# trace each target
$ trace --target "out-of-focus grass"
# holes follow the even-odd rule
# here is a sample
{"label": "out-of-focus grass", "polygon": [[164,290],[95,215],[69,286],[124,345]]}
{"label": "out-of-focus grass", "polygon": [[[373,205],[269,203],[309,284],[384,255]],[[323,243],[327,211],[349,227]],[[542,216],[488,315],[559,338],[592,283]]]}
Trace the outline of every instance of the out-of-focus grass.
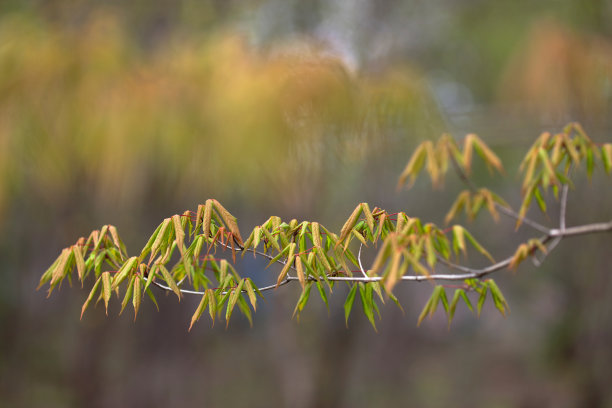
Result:
{"label": "out-of-focus grass", "polygon": [[[239,36],[226,32],[209,33],[206,37],[169,36],[164,43],[147,52],[134,45],[113,14],[98,12],[77,28],[63,28],[27,15],[6,15],[0,26],[0,215],[15,194],[26,193],[53,203],[78,183],[88,183],[95,198],[129,206],[159,182],[176,186],[174,192],[206,196],[208,192],[228,191],[257,200],[272,192],[286,197],[297,196],[291,189],[315,187],[339,159],[357,161],[381,147],[392,134],[413,134],[436,123],[436,110],[418,74],[406,68],[368,78],[358,78],[346,71],[342,62],[313,45],[299,51],[258,54],[250,50]],[[295,197],[285,204],[303,200]]]}

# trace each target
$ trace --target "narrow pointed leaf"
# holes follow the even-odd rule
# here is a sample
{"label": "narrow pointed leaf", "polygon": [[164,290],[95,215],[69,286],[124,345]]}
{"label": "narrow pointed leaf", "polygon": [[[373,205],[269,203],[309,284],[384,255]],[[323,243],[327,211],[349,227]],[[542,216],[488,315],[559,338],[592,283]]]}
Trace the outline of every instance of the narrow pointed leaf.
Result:
{"label": "narrow pointed leaf", "polygon": [[348,319],[351,312],[354,301],[356,294],[357,288],[357,284],[353,284],[349,292],[346,300],[344,304],[345,320],[347,328],[348,328]]}
{"label": "narrow pointed leaf", "polygon": [[96,281],[87,298],[82,307],[81,315],[80,318],[82,319],[84,313],[87,308],[93,299],[97,291],[100,286],[102,279],[100,276]]}

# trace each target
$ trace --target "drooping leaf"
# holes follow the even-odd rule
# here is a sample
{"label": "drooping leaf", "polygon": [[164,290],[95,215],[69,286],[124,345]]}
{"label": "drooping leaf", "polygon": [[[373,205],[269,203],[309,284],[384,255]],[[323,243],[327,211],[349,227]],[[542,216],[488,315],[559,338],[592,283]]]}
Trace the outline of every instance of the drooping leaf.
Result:
{"label": "drooping leaf", "polygon": [[227,211],[218,201],[213,199],[214,207],[219,213],[225,224],[232,233],[233,236],[237,243],[242,246],[243,242],[237,225],[236,218]]}
{"label": "drooping leaf", "polygon": [[234,308],[238,300],[238,297],[241,296],[242,287],[244,283],[244,280],[242,280],[238,283],[237,287],[231,290],[227,305],[225,318],[226,320],[226,327],[228,327],[230,318]]}
{"label": "drooping leaf", "polygon": [[102,277],[98,277],[86,300],[83,305],[80,318],[82,319],[84,313],[87,308],[93,299],[100,286],[102,279]]}
{"label": "drooping leaf", "polygon": [[367,289],[365,283],[359,282],[358,284],[363,311],[373,327],[375,331],[377,331],[376,327],[373,313],[374,309],[372,293],[372,288]]}
{"label": "drooping leaf", "polygon": [[106,313],[108,316],[108,304],[112,293],[111,286],[111,281],[110,272],[103,272],[101,276],[103,289],[102,287],[102,292],[105,305]]}
{"label": "drooping leaf", "polygon": [[194,323],[199,320],[199,319],[206,308],[208,304],[209,300],[209,295],[206,291],[202,296],[201,300],[192,317],[190,325],[188,331],[190,331]]}
{"label": "drooping leaf", "polygon": [[119,315],[121,315],[127,305],[132,298],[135,279],[136,279],[136,276],[132,276],[129,282],[121,305],[121,309],[119,313]]}
{"label": "drooping leaf", "polygon": [[133,298],[132,303],[133,301],[134,315],[134,321],[136,318],[138,313],[142,298],[143,295],[142,290],[142,280],[140,276],[136,275],[134,280],[133,293]]}
{"label": "drooping leaf", "polygon": [[356,294],[358,284],[353,284],[349,292],[346,300],[344,304],[345,320],[346,326],[348,329],[348,319],[351,312]]}
{"label": "drooping leaf", "polygon": [[249,300],[254,311],[256,311],[256,296],[254,288],[254,284],[250,278],[246,278],[244,282],[244,286],[246,290]]}
{"label": "drooping leaf", "polygon": [[289,248],[288,252],[287,259],[277,279],[276,287],[278,287],[285,278],[291,266],[294,261],[294,257],[296,246],[296,242],[291,242],[293,243],[290,243],[288,248]]}
{"label": "drooping leaf", "polygon": [[305,306],[309,298],[311,288],[314,282],[313,281],[309,281],[305,285],[299,298],[293,313],[293,317],[297,315],[298,321],[301,312]]}
{"label": "drooping leaf", "polygon": [[177,296],[180,302],[181,296],[181,292],[174,279],[170,273],[167,269],[163,264],[159,264],[159,269],[161,273],[163,278],[166,282],[167,284]]}
{"label": "drooping leaf", "polygon": [[354,210],[343,226],[341,230],[340,236],[336,245],[337,246],[345,240],[357,222],[357,221],[363,210],[362,206],[360,203]]}

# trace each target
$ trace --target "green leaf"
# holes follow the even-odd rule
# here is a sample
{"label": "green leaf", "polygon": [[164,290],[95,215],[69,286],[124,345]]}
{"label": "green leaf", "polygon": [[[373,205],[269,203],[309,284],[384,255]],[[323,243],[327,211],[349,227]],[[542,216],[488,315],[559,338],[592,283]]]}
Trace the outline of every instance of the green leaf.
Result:
{"label": "green leaf", "polygon": [[242,287],[244,283],[244,280],[241,280],[237,287],[231,291],[227,305],[225,318],[226,320],[226,327],[228,327],[231,316],[233,309],[235,306],[239,296],[241,295]]}
{"label": "green leaf", "polygon": [[93,299],[97,291],[100,286],[102,278],[100,276],[96,281],[86,300],[83,305],[80,318],[82,319],[84,313],[87,308]]}
{"label": "green leaf", "polygon": [[359,282],[358,284],[363,311],[373,327],[375,331],[377,331],[375,323],[373,311],[374,307],[373,304],[372,289],[366,289],[365,283]]}
{"label": "green leaf", "polygon": [[603,166],[604,166],[605,172],[609,174],[612,170],[612,144],[608,143],[607,143],[602,146],[601,147],[601,155]]}
{"label": "green leaf", "polygon": [[128,284],[128,286],[126,290],[124,298],[121,305],[121,309],[119,313],[120,316],[128,303],[132,298],[134,283],[136,276],[132,276]]}
{"label": "green leaf", "polygon": [[162,223],[156,236],[155,240],[152,245],[151,250],[151,254],[149,260],[149,264],[153,259],[154,257],[160,249],[163,242],[167,237],[167,233],[169,230],[169,225],[171,221],[171,218],[166,218]]}
{"label": "green leaf", "polygon": [[328,311],[329,313],[329,307],[327,295],[323,286],[320,281],[316,280],[316,285],[321,297],[325,304]]}
{"label": "green leaf", "polygon": [[455,313],[456,307],[460,298],[461,298],[461,293],[465,294],[464,290],[462,289],[456,289],[453,296],[448,309],[448,325],[450,326],[451,323]]}
{"label": "green leaf", "polygon": [[208,304],[209,300],[209,293],[205,292],[202,296],[201,300],[192,317],[190,325],[188,331],[190,331],[194,323],[199,320],[199,319],[206,308]]}
{"label": "green leaf", "polygon": [[421,143],[415,150],[408,163],[401,174],[398,183],[398,188],[402,186],[405,182],[409,175],[410,177],[410,181],[408,185],[409,189],[414,183],[425,162],[427,154],[427,148],[426,143]]}
{"label": "green leaf", "polygon": [[313,284],[313,281],[309,281],[305,286],[303,289],[299,299],[294,310],[293,315],[295,317],[297,313],[297,317],[299,321],[299,316],[301,312],[305,306],[309,298],[311,288]]}
{"label": "green leaf", "polygon": [[489,253],[489,252],[484,249],[474,238],[464,227],[463,229],[463,233],[468,240],[477,251],[478,251],[486,257],[493,263],[495,262],[493,258]]}
{"label": "green leaf", "polygon": [[488,279],[487,284],[491,292],[496,307],[500,312],[504,316],[506,316],[506,310],[510,310],[507,302],[499,288],[492,279]]}
{"label": "green leaf", "polygon": [[145,290],[146,293],[150,299],[154,304],[156,307],[156,309],[159,313],[159,306],[155,298],[155,297],[150,289],[150,288]]}
{"label": "green leaf", "polygon": [[114,290],[126,279],[135,267],[139,257],[135,257],[135,256],[128,259],[123,265],[119,271],[118,271],[113,280],[111,289]]}
{"label": "green leaf", "polygon": [[462,290],[460,293],[460,295],[471,312],[473,312],[473,308],[471,303],[466,293]]}
{"label": "green leaf", "polygon": [[536,187],[534,190],[534,197],[535,197],[539,207],[542,212],[545,213],[547,208],[546,203],[541,194],[541,193],[540,189]]}
{"label": "green leaf", "polygon": [[249,321],[250,327],[253,327],[252,314],[250,309],[246,301],[242,295],[238,296],[238,300],[237,304],[239,308],[242,313],[247,319]]}
{"label": "green leaf", "polygon": [[354,301],[356,294],[357,288],[357,284],[353,284],[349,292],[346,300],[344,304],[345,318],[346,326],[348,329],[348,319],[351,312]]}
{"label": "green leaf", "polygon": [[482,286],[481,291],[480,289],[480,294],[477,305],[477,313],[478,317],[479,317],[486,298],[487,292],[487,286]]}
{"label": "green leaf", "polygon": [[296,244],[297,243],[293,242],[289,244],[289,251],[286,262],[285,263],[277,279],[276,287],[278,287],[285,278],[294,260],[294,255],[296,247]]}

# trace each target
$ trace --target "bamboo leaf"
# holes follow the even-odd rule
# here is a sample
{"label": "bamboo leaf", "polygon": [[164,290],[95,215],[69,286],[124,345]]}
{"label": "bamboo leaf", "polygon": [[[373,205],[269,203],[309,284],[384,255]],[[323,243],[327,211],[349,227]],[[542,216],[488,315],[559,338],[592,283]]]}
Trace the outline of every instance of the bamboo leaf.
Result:
{"label": "bamboo leaf", "polygon": [[546,202],[542,196],[540,189],[541,188],[536,187],[534,190],[534,198],[535,196],[537,202],[540,209],[543,213],[546,213],[547,205],[546,207]]}
{"label": "bamboo leaf", "polygon": [[198,321],[205,309],[208,304],[209,299],[209,295],[206,291],[202,296],[201,300],[192,317],[190,325],[188,331],[190,331],[195,322]]}
{"label": "bamboo leaf", "polygon": [[212,289],[207,289],[206,291],[209,295],[209,314],[211,318],[212,322],[213,327],[214,325],[215,319],[217,311],[217,299]]}
{"label": "bamboo leaf", "polygon": [[240,310],[243,314],[248,320],[251,328],[253,327],[252,315],[251,310],[250,310],[246,301],[242,295],[238,296],[238,300],[237,304]]}
{"label": "bamboo leaf", "polygon": [[398,187],[399,189],[405,182],[409,175],[410,177],[410,181],[408,185],[408,188],[412,187],[416,179],[424,164],[427,153],[425,143],[421,143],[415,150],[408,163],[403,171],[400,176],[398,183]]}
{"label": "bamboo leaf", "polygon": [[473,307],[466,293],[462,290],[460,293],[460,295],[471,312],[473,312]]}
{"label": "bamboo leaf", "polygon": [[163,278],[172,291],[176,294],[180,302],[181,296],[181,292],[174,279],[170,273],[167,269],[163,264],[159,264],[159,269],[161,273]]}
{"label": "bamboo leaf", "polygon": [[353,284],[349,292],[346,300],[344,304],[344,308],[345,316],[346,327],[348,328],[348,319],[351,312],[354,301],[356,294],[357,288],[357,284]]}
{"label": "bamboo leaf", "polygon": [[304,289],[306,282],[304,271],[302,263],[301,258],[300,256],[296,256],[295,263],[297,274],[298,279],[302,288],[303,289]]}
{"label": "bamboo leaf", "polygon": [[172,216],[172,221],[175,233],[175,237],[178,248],[181,255],[184,255],[185,249],[184,243],[185,233],[181,221],[181,216],[177,214]]}
{"label": "bamboo leaf", "polygon": [[122,256],[126,256],[127,252],[125,246],[119,236],[116,227],[112,225],[109,225],[108,228],[109,231],[114,244],[121,252]]}
{"label": "bamboo leaf", "polygon": [[114,278],[112,284],[112,290],[114,290],[127,278],[134,268],[139,258],[134,256],[128,259],[117,273]]}
{"label": "bamboo leaf", "polygon": [[202,222],[202,232],[204,236],[207,240],[207,242],[211,235],[210,230],[211,223],[213,208],[213,200],[209,199],[205,201],[204,212]]}
{"label": "bamboo leaf", "polygon": [[352,229],[355,225],[362,211],[362,206],[360,203],[354,210],[348,219],[345,223],[341,230],[340,236],[337,243],[336,242],[336,247],[345,240],[348,236]]}
{"label": "bamboo leaf", "polygon": [[80,318],[82,319],[84,313],[87,308],[93,299],[101,283],[102,277],[98,277],[86,300],[83,305]]}
{"label": "bamboo leaf", "polygon": [[132,298],[133,292],[134,283],[136,276],[132,276],[128,284],[128,286],[125,293],[124,298],[121,305],[121,309],[119,313],[120,316],[129,302]]}
{"label": "bamboo leaf", "polygon": [[479,317],[486,298],[487,292],[487,286],[482,286],[482,289],[481,289],[479,298],[477,304],[477,316]]}
{"label": "bamboo leaf", "polygon": [[226,226],[228,227],[237,243],[242,246],[243,242],[237,225],[236,218],[227,211],[218,201],[213,199],[214,207],[218,211]]}
{"label": "bamboo leaf", "polygon": [[102,285],[103,287],[102,292],[105,305],[106,313],[108,316],[108,304],[112,293],[111,286],[111,281],[110,272],[103,272],[101,276],[102,280]]}
{"label": "bamboo leaf", "polygon": [[368,204],[364,202],[365,203],[361,203],[362,209],[366,219],[366,222],[368,226],[371,235],[374,231],[374,218]]}
{"label": "bamboo leaf", "polygon": [[363,311],[373,327],[375,331],[377,331],[374,318],[373,309],[374,309],[372,295],[372,290],[366,290],[364,283],[360,282],[358,284]]}
{"label": "bamboo leaf", "polygon": [[277,279],[276,287],[278,287],[285,278],[294,260],[294,255],[296,247],[296,244],[297,243],[293,242],[289,244],[289,251],[286,262],[285,263]]}
{"label": "bamboo leaf", "polygon": [[256,311],[256,295],[255,291],[253,287],[254,285],[251,279],[249,278],[245,278],[244,285],[245,288],[251,304],[254,311]]}
{"label": "bamboo leaf", "polygon": [[134,311],[134,320],[135,320],[138,313],[142,298],[142,280],[140,276],[136,275],[134,280],[133,297],[133,301],[132,299]]}
{"label": "bamboo leaf", "polygon": [[463,234],[476,250],[482,254],[486,257],[493,263],[495,263],[494,259],[493,258],[485,248],[476,241],[469,231],[462,227],[463,229]]}
{"label": "bamboo leaf", "polygon": [[151,252],[149,262],[150,263],[159,250],[161,246],[163,241],[167,238],[167,233],[169,225],[172,219],[169,218],[165,218],[161,225],[154,241],[151,248]]}
{"label": "bamboo leaf", "polygon": [[510,310],[507,302],[499,288],[491,278],[487,282],[488,287],[491,292],[496,307],[505,318],[506,315],[506,310]]}
{"label": "bamboo leaf", "polygon": [[320,281],[316,280],[316,285],[321,297],[325,304],[328,311],[329,313],[329,305],[327,295],[323,286]]}
{"label": "bamboo leaf", "polygon": [[424,306],[418,318],[417,322],[417,326],[418,328],[424,319],[426,317],[433,314],[432,309],[433,302],[433,298],[435,293],[435,289],[434,291]]}
{"label": "bamboo leaf", "polygon": [[604,166],[605,172],[609,174],[612,170],[612,144],[608,143],[607,143],[602,146],[601,147],[601,155],[603,166]]}
{"label": "bamboo leaf", "polygon": [[238,298],[241,294],[243,283],[244,285],[244,280],[241,280],[237,287],[231,291],[227,305],[225,318],[226,320],[226,327],[228,327],[230,318],[234,308],[238,300]]}
{"label": "bamboo leaf", "polygon": [[78,277],[82,284],[85,276],[86,270],[85,262],[83,256],[84,247],[80,245],[74,245],[72,249],[77,269]]}
{"label": "bamboo leaf", "polygon": [[305,286],[303,289],[299,299],[294,310],[293,315],[292,317],[297,315],[298,321],[301,312],[305,306],[308,300],[310,295],[310,291],[313,284],[313,282],[309,281]]}

